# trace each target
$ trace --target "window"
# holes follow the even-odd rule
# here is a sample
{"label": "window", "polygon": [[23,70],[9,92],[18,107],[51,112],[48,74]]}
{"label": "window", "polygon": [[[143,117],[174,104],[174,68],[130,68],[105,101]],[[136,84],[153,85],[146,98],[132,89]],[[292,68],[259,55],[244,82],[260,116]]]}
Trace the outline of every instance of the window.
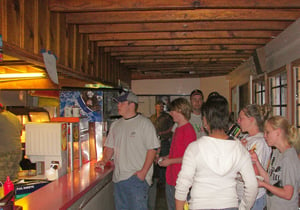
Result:
{"label": "window", "polygon": [[298,67],[296,67],[295,70],[296,82],[295,80],[296,84],[296,92],[295,90],[296,96],[295,100],[296,110],[296,126],[298,129],[299,131],[300,127],[300,100],[299,96],[300,92],[300,68]]}
{"label": "window", "polygon": [[262,105],[266,103],[265,100],[265,82],[263,81],[257,81],[255,82],[254,83],[254,103],[260,105]]}
{"label": "window", "polygon": [[270,104],[272,107],[272,111],[274,116],[275,115],[287,116],[287,76],[286,72],[282,72],[275,75],[276,76],[271,76],[269,82],[270,80]]}

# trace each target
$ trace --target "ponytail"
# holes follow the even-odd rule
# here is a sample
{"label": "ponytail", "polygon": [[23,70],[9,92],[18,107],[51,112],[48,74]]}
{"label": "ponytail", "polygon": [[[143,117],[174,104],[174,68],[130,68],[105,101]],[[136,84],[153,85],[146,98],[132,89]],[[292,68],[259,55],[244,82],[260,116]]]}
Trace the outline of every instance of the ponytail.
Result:
{"label": "ponytail", "polygon": [[291,145],[296,148],[298,154],[300,148],[298,148],[300,145],[299,137],[297,128],[293,125],[290,125],[289,128],[288,133],[287,137],[288,135],[288,140]]}
{"label": "ponytail", "polygon": [[298,153],[300,149],[300,142],[297,128],[293,125],[290,124],[287,119],[281,116],[274,116],[270,118],[267,121],[271,126],[274,129],[280,128],[284,133],[288,141],[288,143],[292,146],[294,146]]}

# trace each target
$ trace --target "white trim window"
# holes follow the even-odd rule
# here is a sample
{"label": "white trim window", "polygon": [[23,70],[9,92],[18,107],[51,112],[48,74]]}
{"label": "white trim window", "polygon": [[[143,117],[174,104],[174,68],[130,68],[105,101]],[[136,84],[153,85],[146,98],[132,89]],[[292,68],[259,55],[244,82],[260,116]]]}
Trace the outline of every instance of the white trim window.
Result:
{"label": "white trim window", "polygon": [[265,98],[265,82],[263,81],[255,81],[254,84],[254,103],[260,105],[262,105],[266,103]]}
{"label": "white trim window", "polygon": [[286,117],[287,117],[287,73],[285,72],[281,72],[269,78],[270,83],[270,104],[272,107],[273,116],[274,115],[280,115]]}

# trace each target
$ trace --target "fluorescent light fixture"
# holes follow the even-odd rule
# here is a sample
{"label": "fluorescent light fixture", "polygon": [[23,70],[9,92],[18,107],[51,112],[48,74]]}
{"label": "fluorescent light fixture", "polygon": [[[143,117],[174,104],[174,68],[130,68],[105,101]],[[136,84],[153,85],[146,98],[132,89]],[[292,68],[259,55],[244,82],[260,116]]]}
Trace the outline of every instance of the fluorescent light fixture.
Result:
{"label": "fluorescent light fixture", "polygon": [[7,73],[5,74],[0,74],[0,79],[5,79],[20,78],[35,78],[40,77],[38,78],[45,77],[45,74],[43,73]]}
{"label": "fluorescent light fixture", "polygon": [[85,87],[88,88],[112,88],[112,86],[101,84],[103,83],[99,83],[95,84],[85,84]]}

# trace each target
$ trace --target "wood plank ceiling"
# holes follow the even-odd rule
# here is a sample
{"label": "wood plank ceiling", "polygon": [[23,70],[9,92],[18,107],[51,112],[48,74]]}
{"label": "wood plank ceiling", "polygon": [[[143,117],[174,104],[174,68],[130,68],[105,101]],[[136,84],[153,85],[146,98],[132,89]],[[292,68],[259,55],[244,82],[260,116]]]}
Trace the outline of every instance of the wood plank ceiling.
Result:
{"label": "wood plank ceiling", "polygon": [[49,0],[49,9],[53,12],[64,13],[68,24],[76,24],[80,33],[87,34],[90,42],[96,42],[98,47],[102,48],[132,71],[132,79],[142,79],[192,77],[201,77],[225,75],[232,71],[255,53],[255,49],[262,47],[274,38],[296,20],[300,17],[300,0],[294,0],[202,0],[80,0]]}

